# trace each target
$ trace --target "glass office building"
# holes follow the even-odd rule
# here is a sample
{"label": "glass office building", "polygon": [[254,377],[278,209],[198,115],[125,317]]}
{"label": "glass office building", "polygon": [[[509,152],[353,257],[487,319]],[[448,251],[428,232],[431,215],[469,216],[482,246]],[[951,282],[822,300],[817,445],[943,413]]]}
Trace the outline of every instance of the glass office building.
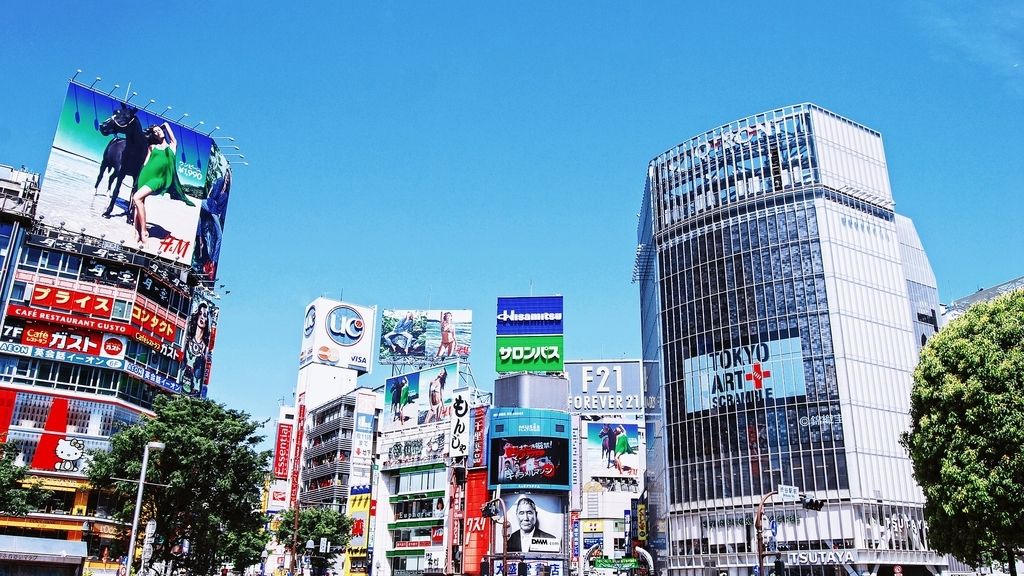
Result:
{"label": "glass office building", "polygon": [[648,433],[650,524],[657,567],[675,575],[705,573],[748,576],[758,564],[755,513],[761,500],[784,484],[826,502],[822,511],[807,510],[776,495],[767,499],[762,536],[765,550],[779,553],[790,575],[921,575],[945,570],[945,560],[929,550],[922,492],[913,479],[910,461],[897,439],[907,427],[912,373],[920,346],[935,331],[938,300],[935,280],[912,222],[894,212],[881,134],[812,104],[800,104],[742,119],[693,137],[653,159],[649,165],[640,224],[635,279],[640,282],[644,361],[649,368],[647,396],[655,396],[661,409],[649,412]]}

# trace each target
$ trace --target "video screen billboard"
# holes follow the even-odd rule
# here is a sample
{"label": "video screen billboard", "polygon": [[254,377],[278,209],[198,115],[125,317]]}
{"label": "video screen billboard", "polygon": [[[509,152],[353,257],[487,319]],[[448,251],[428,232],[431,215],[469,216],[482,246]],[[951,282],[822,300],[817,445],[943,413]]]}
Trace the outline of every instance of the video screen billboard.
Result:
{"label": "video screen billboard", "polygon": [[193,264],[198,243],[203,246],[199,272],[213,277],[219,252],[219,233],[207,226],[201,238],[197,231],[204,202],[209,200],[205,209],[218,217],[222,229],[230,181],[228,163],[209,136],[87,87],[70,82],[40,191],[37,213],[48,224],[133,247],[150,254],[189,265]]}
{"label": "video screen billboard", "polygon": [[[508,545],[507,552],[528,553],[562,553],[565,516],[562,496],[557,495],[528,493],[530,494],[510,494],[501,496],[507,511],[506,518],[510,525],[507,541]],[[500,523],[495,523],[494,552],[501,554],[504,541],[501,536]]]}
{"label": "video screen billboard", "polygon": [[383,431],[411,428],[428,423],[448,421],[452,411],[453,390],[458,386],[459,376],[459,362],[452,362],[386,379],[385,387],[385,405],[389,407],[380,417],[380,426]]}
{"label": "video screen billboard", "polygon": [[472,321],[472,310],[395,310],[387,309],[383,311],[379,355],[379,362],[383,365],[419,363],[427,359],[446,359],[451,358],[468,359],[471,351]]}
{"label": "video screen billboard", "polygon": [[492,410],[489,420],[489,454],[488,461],[490,488],[521,489],[539,488],[553,490],[568,490],[570,483],[570,450],[571,422],[568,414],[549,410],[510,408]]}
{"label": "video screen billboard", "polygon": [[215,343],[217,321],[219,314],[219,310],[203,291],[196,290],[193,296],[191,310],[185,331],[185,338],[183,342],[184,355],[178,378],[183,394],[205,397],[205,390],[209,383],[212,354]]}

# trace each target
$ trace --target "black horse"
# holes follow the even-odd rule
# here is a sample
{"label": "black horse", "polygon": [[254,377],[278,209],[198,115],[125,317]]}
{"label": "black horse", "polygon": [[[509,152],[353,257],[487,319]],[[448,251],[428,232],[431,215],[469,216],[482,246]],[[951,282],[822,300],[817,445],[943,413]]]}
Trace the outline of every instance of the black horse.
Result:
{"label": "black horse", "polygon": [[121,184],[126,176],[133,179],[132,189],[125,212],[130,224],[132,215],[131,200],[138,187],[138,177],[148,151],[148,145],[141,122],[136,115],[137,109],[121,103],[120,108],[114,111],[110,118],[100,124],[99,131],[105,136],[116,134],[123,134],[125,138],[114,138],[105,149],[96,185],[97,189],[106,169],[113,169],[114,173],[110,176],[111,182],[116,178],[116,183],[113,187],[110,202],[103,216],[109,218],[118,198]]}

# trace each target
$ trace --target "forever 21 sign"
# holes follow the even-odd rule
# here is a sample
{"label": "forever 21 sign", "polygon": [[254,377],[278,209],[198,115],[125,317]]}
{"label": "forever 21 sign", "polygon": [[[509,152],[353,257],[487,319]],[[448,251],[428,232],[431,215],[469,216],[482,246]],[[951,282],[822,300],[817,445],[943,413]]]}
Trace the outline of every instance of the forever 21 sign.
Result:
{"label": "forever 21 sign", "polygon": [[565,371],[569,379],[569,411],[588,413],[634,411],[642,411],[642,380],[639,360],[603,363],[587,362],[566,362]]}

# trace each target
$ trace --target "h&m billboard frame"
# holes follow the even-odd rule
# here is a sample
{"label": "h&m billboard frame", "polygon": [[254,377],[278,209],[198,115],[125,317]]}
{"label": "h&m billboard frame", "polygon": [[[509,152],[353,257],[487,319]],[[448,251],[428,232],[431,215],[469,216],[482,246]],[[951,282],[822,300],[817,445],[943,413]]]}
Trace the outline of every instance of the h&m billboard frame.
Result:
{"label": "h&m billboard frame", "polygon": [[198,278],[208,283],[215,280],[232,179],[230,164],[211,136],[204,133],[72,80],[68,86],[43,179],[36,215],[63,228],[135,248],[144,253],[191,267]]}

